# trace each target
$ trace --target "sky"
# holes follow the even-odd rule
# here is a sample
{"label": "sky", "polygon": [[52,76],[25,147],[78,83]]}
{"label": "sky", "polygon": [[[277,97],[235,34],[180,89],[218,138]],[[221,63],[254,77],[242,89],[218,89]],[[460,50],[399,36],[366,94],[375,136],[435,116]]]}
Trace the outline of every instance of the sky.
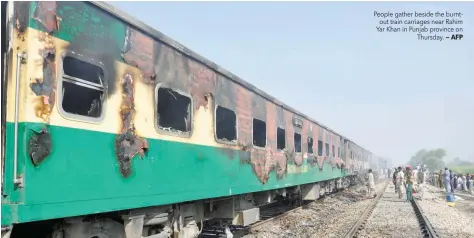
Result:
{"label": "sky", "polygon": [[[394,164],[406,163],[418,150],[442,148],[447,150],[447,160],[457,157],[474,162],[474,16],[467,14],[474,12],[474,2],[455,3],[403,2],[382,3],[366,2],[108,2],[112,5],[135,17],[284,102],[318,121],[377,155],[390,158]],[[385,12],[437,12],[463,12],[463,25],[454,26],[464,28],[463,40],[425,41],[418,40],[416,33],[396,32],[377,32],[376,27],[381,19],[374,17],[374,11]],[[450,36],[450,32],[441,35]]]}

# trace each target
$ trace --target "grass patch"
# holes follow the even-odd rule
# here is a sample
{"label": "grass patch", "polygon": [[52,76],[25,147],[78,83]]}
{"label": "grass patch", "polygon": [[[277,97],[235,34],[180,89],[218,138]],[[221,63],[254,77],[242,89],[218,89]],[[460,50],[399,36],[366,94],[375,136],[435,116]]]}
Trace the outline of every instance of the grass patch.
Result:
{"label": "grass patch", "polygon": [[455,173],[458,174],[465,174],[467,173],[474,174],[474,165],[471,165],[467,166],[454,166],[449,168]]}

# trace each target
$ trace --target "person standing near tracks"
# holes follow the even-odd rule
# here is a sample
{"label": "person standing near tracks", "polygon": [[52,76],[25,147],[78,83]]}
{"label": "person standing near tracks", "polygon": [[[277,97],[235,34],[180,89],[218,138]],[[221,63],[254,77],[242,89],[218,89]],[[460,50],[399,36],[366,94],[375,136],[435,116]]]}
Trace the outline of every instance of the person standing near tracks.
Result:
{"label": "person standing near tracks", "polygon": [[443,189],[441,188],[443,188],[443,184],[442,179],[443,181],[443,175],[442,170],[439,171],[438,182],[439,188]]}
{"label": "person standing near tracks", "polygon": [[398,167],[398,172],[396,176],[396,183],[395,185],[400,199],[402,199],[403,193],[404,174],[401,167]]}
{"label": "person standing near tracks", "polygon": [[413,198],[412,194],[413,190],[413,186],[415,178],[414,177],[414,173],[410,166],[407,166],[406,169],[406,174],[407,172],[406,178],[407,178],[406,182],[407,186],[406,192],[407,196],[407,202],[410,202]]}
{"label": "person standing near tracks", "polygon": [[450,179],[451,175],[450,170],[449,172],[448,168],[445,168],[444,177],[444,184],[446,192],[446,194],[450,193],[451,191],[451,185],[450,181],[451,181]]}
{"label": "person standing near tracks", "polygon": [[396,179],[399,171],[399,168],[395,168],[393,173],[392,178],[393,183],[395,186],[395,193],[398,193],[398,190],[399,188],[396,183]]}
{"label": "person standing near tracks", "polygon": [[368,178],[368,196],[371,198],[376,196],[375,193],[375,182],[374,177],[372,171],[372,169],[369,169]]}

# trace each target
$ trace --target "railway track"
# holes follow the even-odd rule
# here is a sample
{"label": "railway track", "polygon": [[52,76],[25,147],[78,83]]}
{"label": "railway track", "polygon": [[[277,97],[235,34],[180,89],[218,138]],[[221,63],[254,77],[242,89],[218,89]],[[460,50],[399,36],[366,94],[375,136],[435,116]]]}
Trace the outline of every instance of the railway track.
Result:
{"label": "railway track", "polygon": [[[373,202],[368,206],[360,217],[348,231],[344,237],[347,238],[354,238],[359,237],[361,232],[365,229],[368,222],[373,212],[377,206],[380,200],[384,194],[386,189],[390,182],[391,181],[387,181],[385,187],[377,195]],[[416,199],[411,200],[411,205],[414,211],[417,220],[420,227],[422,237],[431,238],[439,238],[436,232],[426,217],[424,216]]]}
{"label": "railway track", "polygon": [[[283,205],[267,206],[261,210],[260,215],[260,221],[248,226],[239,226],[227,224],[220,222],[205,225],[199,237],[202,238],[211,238],[215,237],[222,238],[228,237],[226,235],[225,229],[228,229],[232,234],[234,238],[239,238],[251,233],[256,233],[262,230],[262,228],[272,221],[277,220],[286,216],[293,213],[300,211],[305,208],[310,206],[310,204],[315,202],[319,200],[308,202],[301,202],[301,204],[294,206]],[[322,199],[328,196],[337,196],[343,193],[345,189],[326,194],[319,199]],[[356,184],[348,186],[350,187],[357,186]]]}

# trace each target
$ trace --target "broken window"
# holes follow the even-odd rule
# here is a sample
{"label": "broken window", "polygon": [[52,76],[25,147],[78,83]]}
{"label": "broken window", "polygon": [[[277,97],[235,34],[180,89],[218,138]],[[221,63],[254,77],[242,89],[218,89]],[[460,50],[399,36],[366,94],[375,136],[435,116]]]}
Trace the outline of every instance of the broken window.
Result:
{"label": "broken window", "polygon": [[167,88],[159,87],[157,95],[158,99],[157,106],[157,123],[159,128],[165,130],[177,132],[191,132],[191,99],[171,89]]}
{"label": "broken window", "polygon": [[296,153],[300,153],[302,149],[302,147],[301,134],[298,133],[294,133],[294,143],[295,151]]}
{"label": "broken window", "polygon": [[104,77],[104,73],[101,67],[75,58],[67,55],[63,60],[62,94],[62,101],[61,105],[63,110],[68,113],[89,117],[98,118],[101,116],[105,90],[103,82]]}
{"label": "broken window", "polygon": [[313,154],[313,138],[309,137],[308,136],[307,141],[308,150],[307,150],[309,154]]}
{"label": "broken window", "polygon": [[226,141],[231,142],[235,142],[237,139],[236,115],[232,110],[219,106],[217,106],[215,118],[216,135],[217,139]]}
{"label": "broken window", "polygon": [[323,142],[320,140],[318,140],[318,156],[322,156],[323,154]]}
{"label": "broken window", "polygon": [[277,131],[277,149],[280,150],[284,150],[286,147],[286,140],[285,129],[279,128],[278,126]]}
{"label": "broken window", "polygon": [[327,143],[325,144],[326,156],[329,156],[330,148],[329,147],[329,143]]}
{"label": "broken window", "polygon": [[259,147],[265,147],[266,145],[266,124],[264,121],[257,119],[253,118],[253,145]]}

